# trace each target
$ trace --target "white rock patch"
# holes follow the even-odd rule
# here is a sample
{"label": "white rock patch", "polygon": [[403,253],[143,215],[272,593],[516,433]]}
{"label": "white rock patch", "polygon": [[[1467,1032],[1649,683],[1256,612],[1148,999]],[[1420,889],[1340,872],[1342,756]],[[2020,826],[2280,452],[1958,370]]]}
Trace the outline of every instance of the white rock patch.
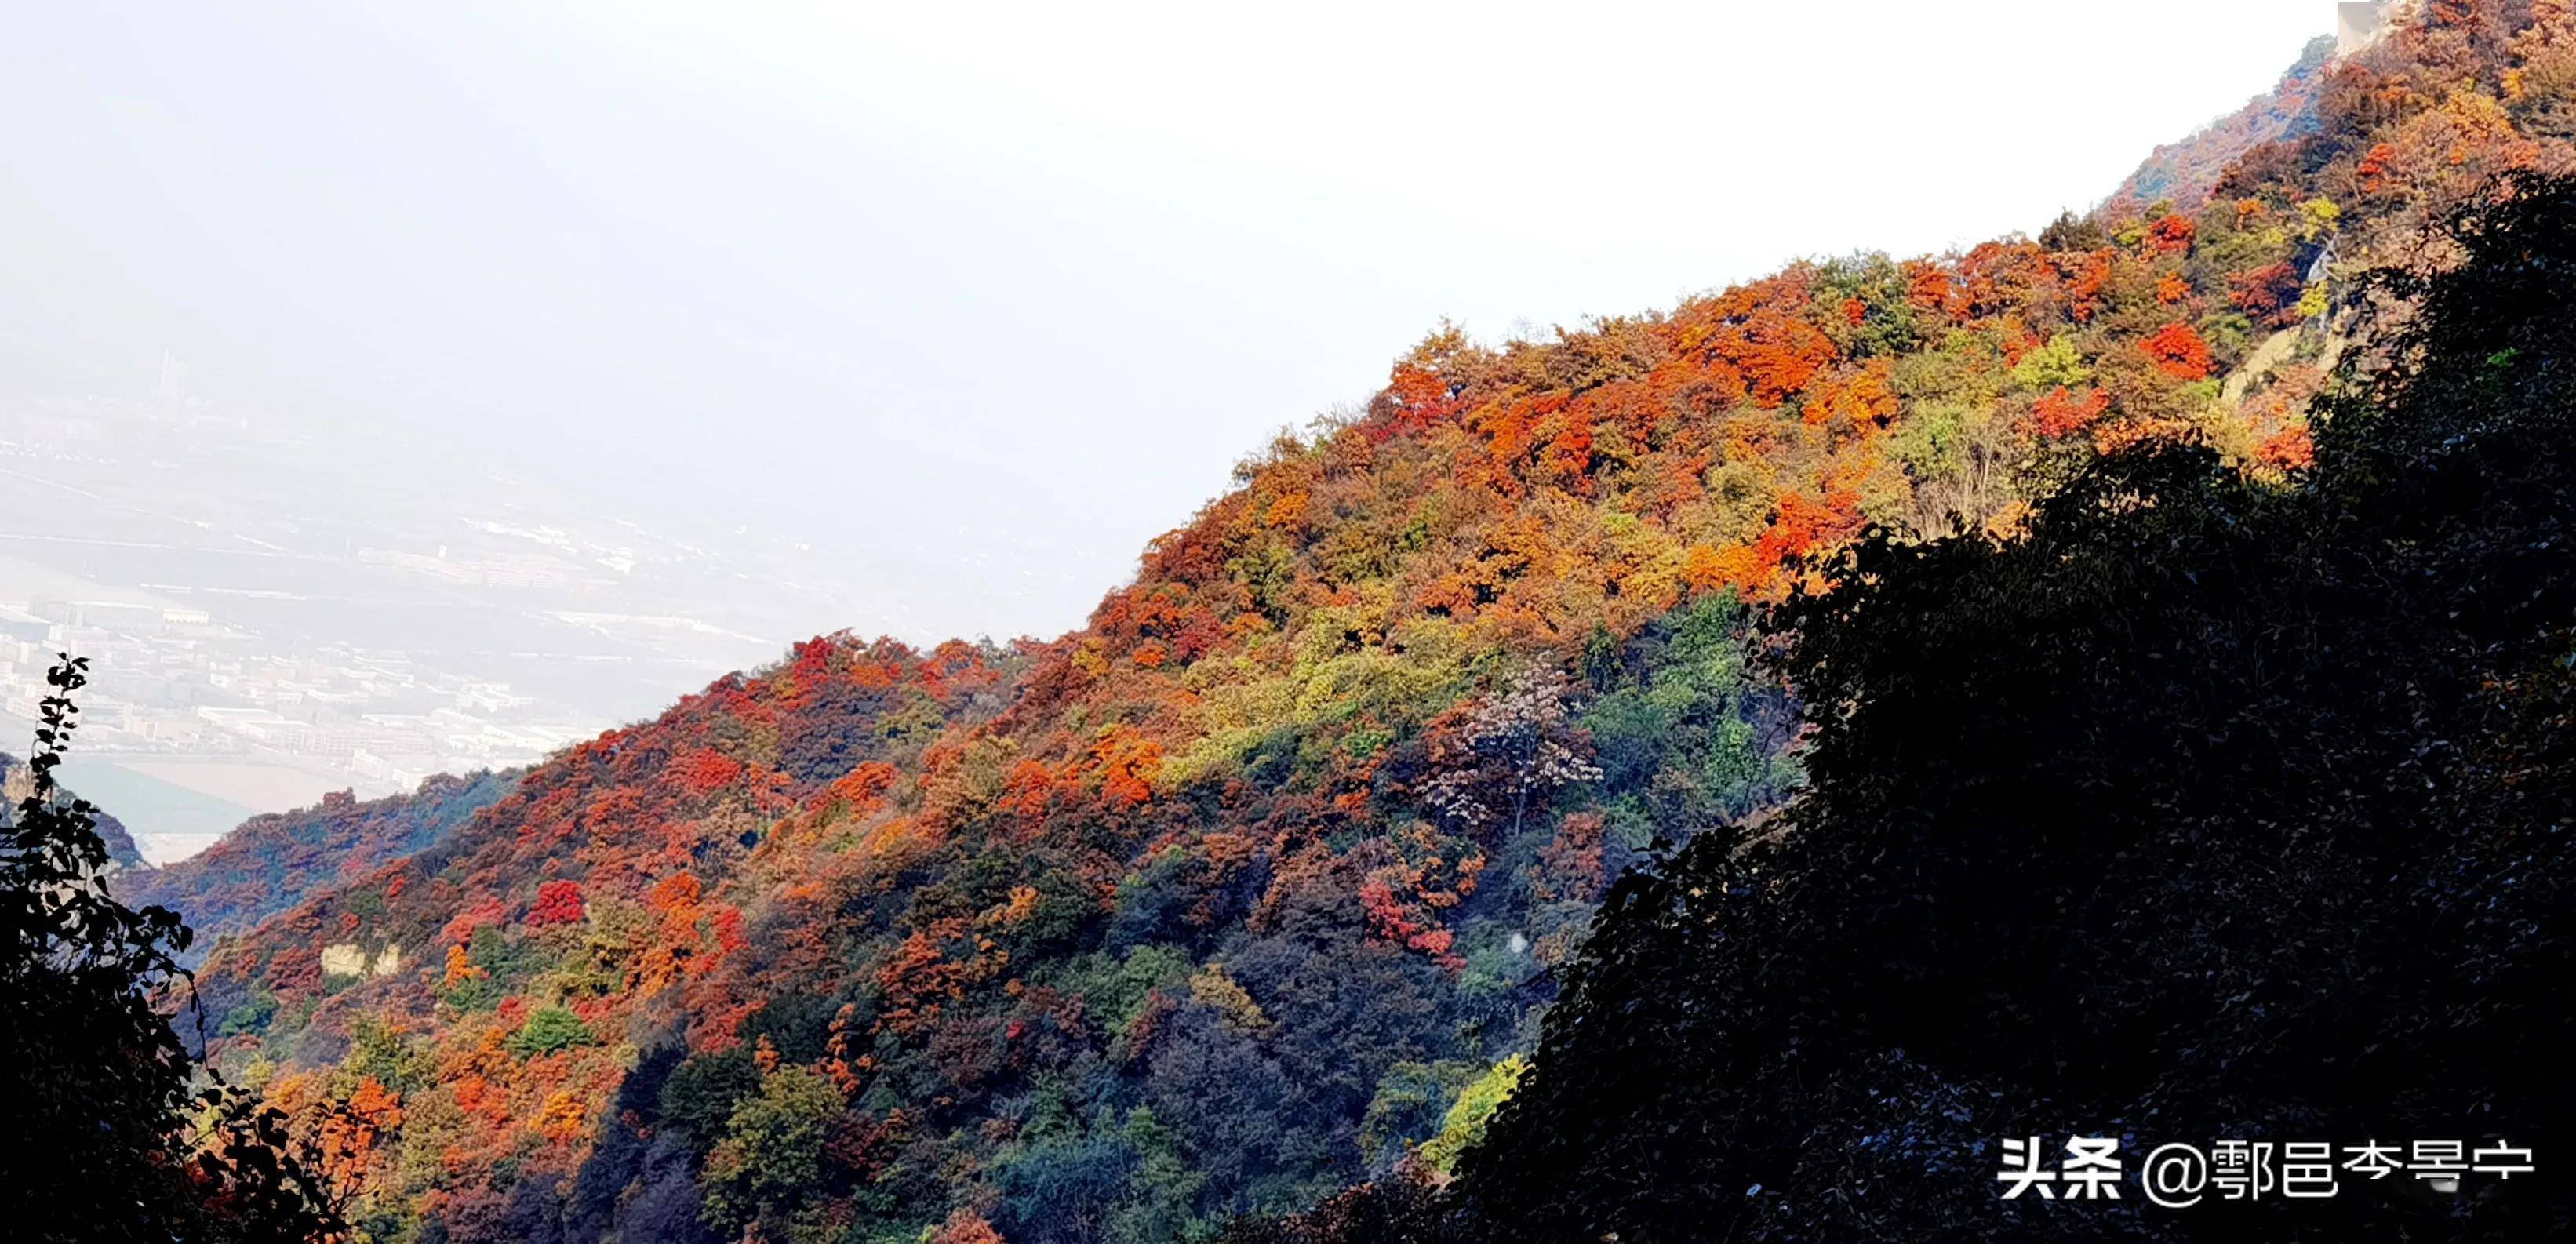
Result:
{"label": "white rock patch", "polygon": [[320,960],[323,973],[327,976],[356,976],[364,973],[368,966],[368,957],[359,945],[353,942],[328,945],[322,950]]}

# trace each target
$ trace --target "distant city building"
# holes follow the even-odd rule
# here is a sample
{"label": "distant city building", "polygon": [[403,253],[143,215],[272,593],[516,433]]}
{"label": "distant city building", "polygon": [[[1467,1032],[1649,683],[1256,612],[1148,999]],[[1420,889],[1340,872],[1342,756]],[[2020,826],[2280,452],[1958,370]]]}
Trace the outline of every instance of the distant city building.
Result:
{"label": "distant city building", "polygon": [[112,633],[97,627],[70,625],[56,625],[49,633],[49,643],[59,651],[75,657],[86,657],[96,661],[104,658],[113,641]]}
{"label": "distant city building", "polygon": [[416,758],[387,758],[361,747],[352,753],[348,762],[349,771],[405,791],[416,789],[434,771],[433,767]]}
{"label": "distant city building", "polygon": [[293,743],[294,749],[300,753],[345,761],[352,759],[361,748],[363,740],[359,732],[348,729],[311,729]]}
{"label": "distant city building", "polygon": [[263,742],[281,739],[288,731],[301,728],[296,724],[266,708],[242,708],[219,706],[198,706],[195,711],[197,716],[220,730]]}
{"label": "distant city building", "polygon": [[163,623],[163,609],[156,605],[120,601],[50,600],[32,602],[27,612],[43,620],[70,627],[110,629],[149,634],[158,633]]}
{"label": "distant city building", "polygon": [[147,721],[134,731],[139,737],[161,744],[179,748],[188,748],[204,743],[207,733],[202,723],[183,718],[162,716]]}
{"label": "distant city building", "polygon": [[[59,651],[91,659],[84,749],[99,760],[200,758],[213,763],[169,766],[197,783],[305,799],[316,776],[381,793],[415,788],[428,774],[529,764],[597,732],[616,716],[597,706],[611,684],[595,666],[669,681],[675,690],[776,655],[785,643],[760,637],[748,618],[807,605],[764,549],[656,535],[630,518],[546,513],[550,501],[508,481],[444,480],[468,513],[376,511],[369,489],[278,496],[259,464],[310,453],[359,477],[385,460],[378,447],[351,453],[294,421],[252,417],[193,394],[190,368],[174,353],[149,344],[135,350],[137,393],[0,401],[0,453],[40,460],[47,477],[106,499],[97,511],[188,514],[169,549],[102,560],[87,547],[11,549],[49,574],[0,585],[0,705],[23,740],[49,688],[45,676]],[[289,558],[234,578],[235,562],[192,554],[242,545]],[[469,622],[452,635],[401,614],[427,598]],[[581,677],[504,682],[534,660]],[[393,590],[350,592],[351,575]],[[122,526],[73,534],[122,537]]]}
{"label": "distant city building", "polygon": [[532,697],[514,694],[507,683],[489,683],[469,682],[460,687],[456,694],[456,708],[468,711],[499,712],[524,707],[534,702]]}

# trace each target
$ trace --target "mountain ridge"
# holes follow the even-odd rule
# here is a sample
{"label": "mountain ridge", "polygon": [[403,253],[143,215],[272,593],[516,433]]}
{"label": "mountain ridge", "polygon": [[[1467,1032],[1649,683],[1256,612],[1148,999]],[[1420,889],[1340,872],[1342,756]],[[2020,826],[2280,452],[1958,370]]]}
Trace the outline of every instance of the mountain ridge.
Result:
{"label": "mountain ridge", "polygon": [[242,931],[296,904],[313,889],[339,877],[352,876],[432,846],[477,811],[508,793],[517,775],[483,772],[463,776],[435,775],[407,794],[360,802],[344,791],[328,795],[312,807],[253,817],[201,852],[168,865],[128,867],[111,880],[117,899],[134,906],[160,905],[184,912],[199,941],[191,954],[199,960],[217,938]]}
{"label": "mountain ridge", "polygon": [[[2504,77],[2565,55],[2559,26],[2511,44],[2428,24],[2334,65],[2314,83],[2315,130],[2247,144],[2194,210],[2099,214],[1944,257],[1810,262],[1671,309],[1487,348],[1443,329],[1400,358],[1364,412],[1248,459],[1233,490],[1159,540],[1078,632],[1009,649],[818,640],[542,765],[426,849],[316,890],[213,955],[200,985],[212,1056],[289,1108],[348,1103],[377,1121],[342,1157],[368,1233],[382,1239],[787,1239],[1144,1240],[1206,1235],[1231,1218],[1294,1210],[1405,1162],[1473,1083],[1526,1049],[1610,877],[1772,805],[1795,784],[1796,705],[1751,671],[1745,611],[1814,578],[1808,561],[1879,525],[1925,532],[2018,530],[2034,501],[2098,455],[2143,441],[2197,437],[2263,478],[2306,468],[2344,264],[2358,264],[2468,197],[2488,174],[2549,156],[2557,101]],[[2261,374],[2220,381],[2276,340]]]}
{"label": "mountain ridge", "polygon": [[2205,203],[2229,168],[2255,147],[2312,133],[2317,125],[2318,90],[2337,52],[2333,36],[2319,36],[2304,49],[2299,59],[2273,88],[2179,142],[2161,145],[2105,199],[2100,211],[2137,213],[2157,201],[2169,201],[2186,211]]}

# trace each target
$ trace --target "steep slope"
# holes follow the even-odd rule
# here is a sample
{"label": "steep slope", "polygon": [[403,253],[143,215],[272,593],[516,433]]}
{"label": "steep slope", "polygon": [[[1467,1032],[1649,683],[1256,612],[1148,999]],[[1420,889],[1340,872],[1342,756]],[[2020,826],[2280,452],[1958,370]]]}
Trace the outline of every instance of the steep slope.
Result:
{"label": "steep slope", "polygon": [[[1474,1221],[1408,1240],[1737,1239],[2541,1240],[2576,1230],[2576,1186],[2509,1155],[2563,1152],[2576,1096],[2559,1063],[2576,1032],[2565,984],[2576,946],[2576,733],[2576,426],[2576,179],[2559,179],[2466,219],[2457,269],[2389,280],[2388,367],[2352,372],[2299,487],[2252,484],[2193,449],[2111,458],[2044,506],[2023,539],[1864,544],[1840,569],[1838,591],[1793,603],[1781,620],[1789,675],[1821,704],[1807,788],[1760,840],[1705,840],[1614,896],[1533,1060],[1452,1192]],[[2037,1170],[2072,1181],[2071,1135],[2116,1139],[2130,1175],[2162,1144],[2322,1144],[2324,1166],[2281,1149],[2280,1185],[2230,1195],[2221,1165],[2197,1207],[2147,1204],[2134,1180],[2122,1198],[1999,1199],[1997,1137],[2038,1138]],[[2456,1138],[2464,1157],[2456,1186],[2426,1181],[2441,1162],[2414,1138]],[[2353,1152],[2374,1137],[2409,1171],[2376,1181]]]}
{"label": "steep slope", "polygon": [[297,904],[314,889],[363,875],[392,860],[429,847],[514,788],[517,776],[482,773],[463,778],[441,775],[426,780],[414,794],[361,802],[339,792],[310,808],[252,818],[197,856],[166,866],[129,868],[113,878],[117,899],[133,906],[162,905],[180,913],[199,939],[191,954],[200,957],[219,937],[244,930]]}
{"label": "steep slope", "polygon": [[2273,89],[2182,141],[2158,147],[2111,195],[2101,210],[2115,214],[2135,214],[2160,201],[2172,203],[2180,210],[2195,211],[2206,203],[2220,181],[2249,151],[2268,143],[2305,137],[2319,128],[2319,93],[2336,48],[2332,36],[2319,36]]}
{"label": "steep slope", "polygon": [[1525,1050],[1610,876],[1773,804],[1794,784],[1795,705],[1746,668],[1745,606],[1783,598],[1822,554],[1876,523],[1922,533],[2019,530],[2030,504],[2108,449],[2188,435],[2266,479],[2310,462],[2306,409],[2337,336],[2335,264],[2363,262],[2470,192],[2484,171],[2549,158],[2559,79],[2527,73],[2506,101],[2505,68],[2556,63],[2552,32],[2508,46],[2446,27],[2404,33],[2327,74],[2315,134],[2254,148],[2196,211],[2075,221],[1942,258],[1811,263],[1667,311],[1489,348],[1442,331],[1404,356],[1364,415],[1245,462],[1235,489],[1155,545],[1081,632],[1013,653],[824,642],[543,766],[435,848],[319,892],[214,956],[204,982],[219,1055],[285,1106],[347,1101],[376,1123],[336,1139],[370,1232],[388,1239],[768,1239],[1155,1240],[1203,1234],[1235,1215],[1291,1210],[1404,1161],[1461,1100],[1499,1097],[1490,1069]]}

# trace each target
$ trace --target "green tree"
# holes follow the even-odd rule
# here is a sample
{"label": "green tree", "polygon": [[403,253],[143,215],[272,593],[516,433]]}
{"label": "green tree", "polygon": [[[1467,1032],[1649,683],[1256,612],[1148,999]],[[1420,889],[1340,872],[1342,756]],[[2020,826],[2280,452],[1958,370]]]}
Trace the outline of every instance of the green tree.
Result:
{"label": "green tree", "polygon": [[728,1120],[725,1138],[709,1152],[704,1169],[704,1217],[711,1225],[736,1233],[755,1220],[768,1220],[793,1212],[821,1187],[825,1178],[824,1151],[831,1121],[844,1110],[843,1098],[830,1081],[806,1067],[784,1065],[764,1076],[758,1091],[743,1101]]}
{"label": "green tree", "polygon": [[594,1044],[598,1039],[586,1024],[570,1009],[559,1006],[550,1006],[533,1011],[522,1026],[504,1043],[510,1051],[524,1057],[553,1053],[573,1046]]}
{"label": "green tree", "polygon": [[1786,749],[1793,714],[1775,681],[1749,667],[1747,610],[1731,592],[1711,595],[1678,609],[1636,641],[1633,662],[1638,671],[1603,694],[1585,716],[1610,795],[1648,799],[1659,820],[1676,826],[1740,815],[1775,802],[1796,781],[1796,771]]}
{"label": "green tree", "polygon": [[1445,1175],[1452,1172],[1462,1154],[1484,1140],[1491,1119],[1519,1086],[1530,1065],[1524,1055],[1513,1055],[1494,1065],[1460,1092],[1447,1114],[1440,1133],[1417,1149],[1417,1155],[1424,1165]]}
{"label": "green tree", "polygon": [[1414,1140],[1436,1136],[1458,1094],[1484,1074],[1475,1064],[1451,1061],[1432,1063],[1410,1061],[1395,1063],[1381,1079],[1363,1117],[1359,1140],[1363,1154],[1373,1171],[1391,1168]]}

